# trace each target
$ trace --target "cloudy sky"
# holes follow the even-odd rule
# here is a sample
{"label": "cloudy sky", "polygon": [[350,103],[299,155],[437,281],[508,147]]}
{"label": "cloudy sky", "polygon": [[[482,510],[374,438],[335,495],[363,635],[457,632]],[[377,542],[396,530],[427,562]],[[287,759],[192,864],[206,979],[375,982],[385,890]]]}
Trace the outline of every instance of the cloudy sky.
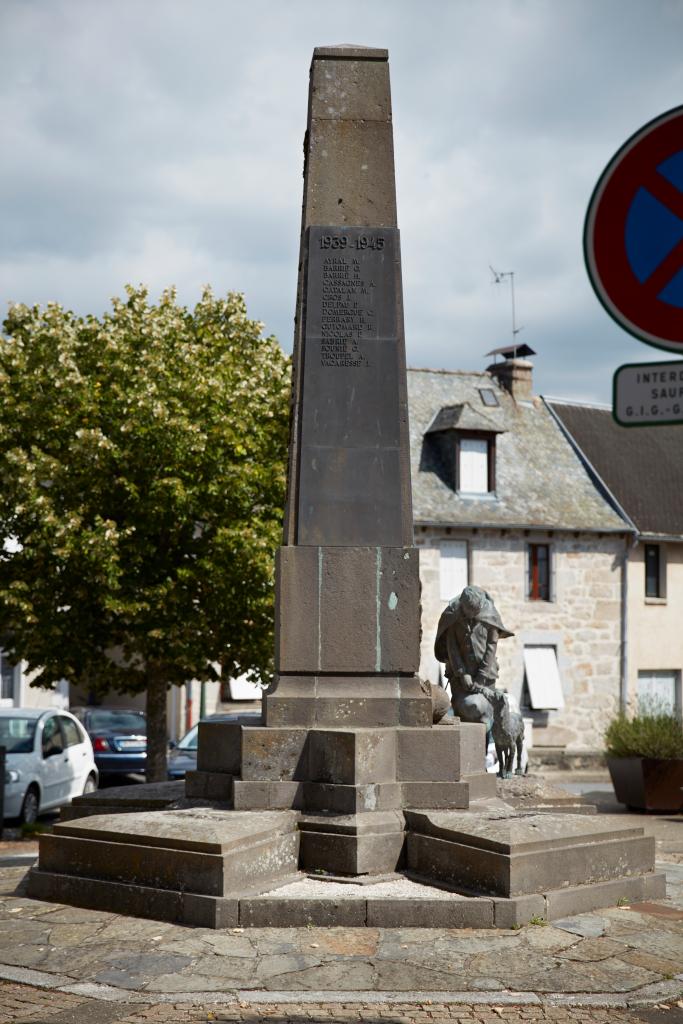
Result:
{"label": "cloudy sky", "polygon": [[542,394],[609,402],[612,372],[621,363],[673,358],[632,338],[611,322],[592,292],[583,265],[581,238],[585,210],[597,178],[616,149],[643,123],[683,101],[683,2],[676,0],[346,0],[241,0],[0,0],[0,138],[0,301],[59,302],[82,313],[101,313],[126,282],[146,282],[155,296],[168,284],[177,284],[181,301],[193,305],[206,281],[218,292],[244,291],[250,312],[291,351],[309,61],[314,45],[345,42],[388,47],[390,52],[409,365],[461,369],[484,368],[486,352],[510,340],[510,285],[493,285],[489,266],[514,273],[521,338],[537,351],[535,381]]}

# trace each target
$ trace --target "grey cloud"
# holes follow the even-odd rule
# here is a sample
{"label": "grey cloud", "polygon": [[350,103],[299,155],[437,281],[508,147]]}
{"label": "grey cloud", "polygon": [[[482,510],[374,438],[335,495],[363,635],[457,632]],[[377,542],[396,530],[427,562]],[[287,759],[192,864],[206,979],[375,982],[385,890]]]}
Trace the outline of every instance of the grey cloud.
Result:
{"label": "grey cloud", "polygon": [[250,312],[291,349],[308,68],[313,45],[347,41],[390,47],[400,221],[402,232],[408,356],[410,364],[468,368],[484,365],[484,353],[510,337],[509,293],[491,285],[488,264],[516,272],[518,307],[525,340],[538,350],[535,378],[540,389],[561,395],[609,400],[612,370],[621,362],[671,357],[636,342],[613,324],[594,298],[583,268],[581,233],[586,206],[597,177],[617,147],[646,120],[681,101],[683,8],[676,0],[575,0],[567,5],[548,0],[492,0],[486,3],[398,0],[350,1],[341,8],[327,8],[312,0],[294,2],[218,0],[126,0],[97,5],[88,0],[5,0],[0,17],[2,156],[0,163],[0,300],[47,301],[54,298],[83,312],[101,312],[127,280],[149,282],[153,292],[175,282],[182,300],[192,304],[206,280],[218,291],[245,290]]}

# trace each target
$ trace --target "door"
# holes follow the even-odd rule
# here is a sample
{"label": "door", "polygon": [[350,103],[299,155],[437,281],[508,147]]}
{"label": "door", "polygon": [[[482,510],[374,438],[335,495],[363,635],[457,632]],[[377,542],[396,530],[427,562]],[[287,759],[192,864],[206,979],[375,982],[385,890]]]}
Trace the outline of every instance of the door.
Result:
{"label": "door", "polygon": [[90,768],[89,747],[85,734],[74,720],[63,715],[58,715],[65,743],[65,756],[68,769],[68,786],[67,797],[72,798],[81,794]]}
{"label": "door", "polygon": [[41,809],[57,806],[68,800],[71,773],[63,736],[57,715],[52,715],[43,720],[42,727],[41,750],[41,770],[42,788]]}

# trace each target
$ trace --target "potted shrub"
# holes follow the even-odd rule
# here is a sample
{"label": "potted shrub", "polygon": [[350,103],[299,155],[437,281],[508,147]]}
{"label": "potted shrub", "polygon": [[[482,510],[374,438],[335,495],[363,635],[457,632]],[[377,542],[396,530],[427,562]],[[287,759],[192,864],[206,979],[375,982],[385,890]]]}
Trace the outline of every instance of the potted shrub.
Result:
{"label": "potted shrub", "polygon": [[649,811],[683,811],[683,727],[679,719],[668,713],[652,711],[640,713],[633,717],[621,715],[612,720],[605,733],[607,761],[617,800],[634,809]]}

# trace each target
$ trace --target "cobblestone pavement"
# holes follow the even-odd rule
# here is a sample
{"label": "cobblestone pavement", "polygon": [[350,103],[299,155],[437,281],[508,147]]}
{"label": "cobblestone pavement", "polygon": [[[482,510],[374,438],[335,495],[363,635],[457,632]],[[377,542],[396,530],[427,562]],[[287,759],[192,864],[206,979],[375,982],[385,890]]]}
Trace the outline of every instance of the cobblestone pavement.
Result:
{"label": "cobblestone pavement", "polygon": [[663,1003],[648,1009],[625,1009],[610,1007],[586,1007],[527,1004],[485,1004],[441,1003],[430,1000],[411,1002],[381,1002],[256,1003],[243,1000],[224,1001],[201,1006],[178,1003],[148,1004],[134,1007],[124,1002],[107,1002],[71,994],[52,992],[10,983],[0,983],[0,1024],[48,1024],[153,1024],[192,1024],[196,1022],[263,1021],[273,1024],[304,1024],[361,1021],[365,1024],[411,1024],[451,1021],[465,1024],[600,1024],[680,1024],[683,1019],[683,1002],[671,1004]]}
{"label": "cobblestone pavement", "polygon": [[264,1020],[282,1022],[346,1020],[381,1021],[461,1020],[481,1024],[534,1020],[564,1022],[655,1021],[683,1024],[683,865],[665,863],[669,884],[667,900],[607,909],[554,922],[510,930],[383,929],[313,928],[207,930],[138,919],[30,900],[22,893],[26,867],[0,869],[0,1020],[84,1024],[154,1021]]}

